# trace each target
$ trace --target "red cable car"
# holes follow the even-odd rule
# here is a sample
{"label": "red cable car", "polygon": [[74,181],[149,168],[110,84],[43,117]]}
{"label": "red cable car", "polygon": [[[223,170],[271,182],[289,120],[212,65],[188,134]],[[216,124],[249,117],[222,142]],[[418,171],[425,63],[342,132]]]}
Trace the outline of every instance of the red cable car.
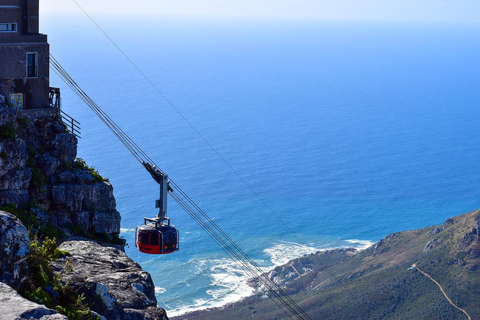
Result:
{"label": "red cable car", "polygon": [[135,238],[136,246],[140,252],[151,254],[167,254],[179,250],[179,231],[172,225],[170,225],[170,218],[164,218],[169,222],[166,225],[157,218],[149,219],[151,218],[144,218],[144,225],[136,227]]}
{"label": "red cable car", "polygon": [[169,185],[168,176],[153,166],[147,163],[143,163],[144,166],[150,173],[154,179],[160,186],[160,198],[156,202],[156,208],[159,208],[159,212],[156,218],[144,218],[144,224],[136,227],[135,236],[135,244],[138,250],[141,252],[149,254],[168,254],[179,250],[179,233],[175,226],[170,224],[170,218],[166,217],[167,207],[167,197],[168,191],[174,192],[173,190]]}

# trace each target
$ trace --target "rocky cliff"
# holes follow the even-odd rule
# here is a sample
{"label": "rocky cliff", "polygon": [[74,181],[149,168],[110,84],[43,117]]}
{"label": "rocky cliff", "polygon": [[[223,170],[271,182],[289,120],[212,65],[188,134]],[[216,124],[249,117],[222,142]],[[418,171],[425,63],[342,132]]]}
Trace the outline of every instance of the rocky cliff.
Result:
{"label": "rocky cliff", "polygon": [[57,110],[53,109],[28,110],[17,112],[4,106],[0,113],[0,205],[12,205],[16,208],[27,210],[30,217],[26,223],[36,226],[46,226],[64,233],[66,237],[86,233],[117,235],[120,230],[120,214],[115,209],[115,200],[113,196],[113,189],[107,179],[103,179],[96,171],[90,168],[82,160],[76,161],[77,147],[77,138],[66,131]]}
{"label": "rocky cliff", "polygon": [[[124,241],[118,237],[120,230],[120,215],[116,208],[112,185],[94,169],[90,167],[82,160],[77,158],[77,138],[68,132],[62,122],[59,110],[47,109],[16,111],[6,105],[0,105],[0,210],[0,252],[0,281],[4,283],[0,289],[0,310],[12,311],[9,319],[25,318],[40,319],[62,319],[55,311],[34,303],[44,304],[66,315],[69,311],[61,303],[71,295],[75,297],[78,309],[87,310],[90,318],[123,319],[167,319],[165,310],[157,307],[152,278],[124,253]],[[10,297],[10,292],[15,289],[34,302],[20,302],[23,298],[19,296]],[[50,248],[54,236],[61,250]]]}

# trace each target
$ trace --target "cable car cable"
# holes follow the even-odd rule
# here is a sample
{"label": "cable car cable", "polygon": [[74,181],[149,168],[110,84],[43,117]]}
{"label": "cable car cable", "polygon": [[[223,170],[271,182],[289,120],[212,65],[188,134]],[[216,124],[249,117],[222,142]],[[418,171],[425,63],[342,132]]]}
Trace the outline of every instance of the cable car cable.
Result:
{"label": "cable car cable", "polygon": [[[291,312],[297,315],[300,313],[307,319],[311,319],[284,291],[281,287],[265,275],[265,274],[252,259],[235,244],[232,239],[228,240],[221,239],[222,250],[224,246],[242,265],[246,266],[248,272],[252,274],[255,279],[263,284],[268,291],[274,295],[277,299],[281,300],[284,305],[288,307]],[[208,234],[214,234],[217,240],[219,236],[211,228],[209,224],[203,222],[202,225],[205,225],[209,229]],[[195,210],[190,209],[186,212],[197,215],[196,219],[201,219],[197,213],[191,213]],[[176,198],[177,197],[172,195],[177,202],[180,200]],[[239,255],[245,255],[244,259]],[[304,318],[299,316],[300,320]],[[289,300],[287,302],[283,299]]]}
{"label": "cable car cable", "polygon": [[[285,228],[289,230],[301,244],[306,245],[306,243],[300,239],[296,233],[287,225],[266,202],[240,175],[229,163],[209,142],[177,108],[173,104],[133,61],[108,35],[80,5],[76,0],[72,0],[79,8],[106,37],[119,51],[146,80],[164,99],[184,120],[198,135],[237,176],[247,187],[285,227]],[[339,281],[339,278],[315,255],[313,255],[314,259],[336,280]],[[350,294],[354,300],[355,296],[343,283],[339,282],[342,287]],[[368,312],[366,305],[362,307]]]}
{"label": "cable car cable", "polygon": [[[264,273],[252,259],[201,209],[175,182],[171,181],[174,188],[178,191],[179,195],[173,192],[169,192],[177,202],[210,236],[214,238],[215,242],[234,259],[236,259],[256,280],[261,282],[267,289],[271,293],[292,313],[300,319],[311,319],[276,283],[264,275]],[[51,54],[51,59],[54,70],[59,76],[94,112],[99,117],[140,163],[145,164],[145,162],[155,165],[153,161],[90,97],[86,94],[66,71],[61,66],[55,58]],[[205,218],[206,222],[202,220],[198,213]],[[254,269],[249,266],[249,263],[256,268]],[[189,207],[188,203],[195,208]],[[181,195],[185,199],[180,198]],[[150,162],[147,162],[149,158]],[[279,304],[275,301],[278,306]]]}
{"label": "cable car cable", "polygon": [[[233,246],[250,264],[254,266],[257,271],[262,275],[264,273],[255,261],[248,256],[220,227],[193,201],[190,197],[173,182],[174,185],[187,199],[199,212],[226,240],[233,245]],[[298,307],[298,311],[308,317],[304,311],[285,293],[283,291],[273,280],[272,282],[275,289],[280,291],[285,295],[286,299],[296,307]]]}
{"label": "cable car cable", "polygon": [[[173,198],[201,227],[220,247],[225,253],[233,259],[238,259],[232,251],[227,245],[223,244],[221,240],[219,239],[217,235],[209,230],[207,225],[197,216],[195,214],[181,199],[177,199],[176,196],[171,195]],[[252,272],[248,267],[248,265],[244,265],[241,261],[240,267],[249,273],[253,273],[253,280],[257,283],[262,282],[259,277]],[[280,308],[278,309],[282,310],[291,320],[292,318],[289,313],[286,312],[282,306],[276,300],[272,298],[272,301]],[[275,291],[269,290],[275,297],[279,296]]]}
{"label": "cable car cable", "polygon": [[[286,298],[289,302],[286,303],[286,305],[293,304],[293,309],[297,309],[296,311],[292,310],[290,311],[297,313],[302,313],[307,319],[311,318],[284,292],[282,288],[277,285],[274,281],[265,276],[263,271],[235,242],[231,239],[207,216],[206,218],[209,223],[205,223],[209,229],[212,224],[221,234],[222,232],[225,239],[221,239],[222,245],[226,247],[230,251],[234,252],[235,258],[248,268],[249,272],[256,278],[260,280],[268,290],[276,295],[276,291],[281,292],[279,293],[285,297],[277,296],[277,298],[281,299]],[[178,203],[177,195],[173,193],[170,193]],[[189,209],[189,212],[193,212],[193,209]],[[251,268],[250,265],[251,265],[256,268]],[[214,230],[209,232],[215,233]],[[231,244],[234,248],[230,248]],[[207,214],[203,213],[204,217]],[[244,258],[240,257],[241,254]],[[242,260],[245,259],[246,261]]]}
{"label": "cable car cable", "polygon": [[[288,225],[267,203],[247,182],[213,146],[179,110],[148,77],[134,62],[116,43],[96,22],[80,5],[76,0],[72,0],[79,8],[118,50],[146,80],[180,116],[197,134],[212,150],[234,173],[246,186],[264,205],[283,225],[302,245],[307,245]],[[314,259],[334,278],[338,281],[338,277],[314,254]],[[355,299],[355,295],[342,283],[339,284]],[[368,311],[365,305],[364,308]]]}

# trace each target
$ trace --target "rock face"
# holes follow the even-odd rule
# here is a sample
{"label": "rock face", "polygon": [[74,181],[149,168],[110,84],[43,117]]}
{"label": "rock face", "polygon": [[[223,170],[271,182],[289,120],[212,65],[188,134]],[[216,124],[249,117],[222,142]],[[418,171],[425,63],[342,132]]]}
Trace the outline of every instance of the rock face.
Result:
{"label": "rock face", "polygon": [[25,280],[28,274],[27,258],[29,251],[29,239],[27,230],[20,220],[11,214],[6,212],[0,211],[0,281],[7,284],[15,289],[19,288],[23,280]]}
{"label": "rock face", "polygon": [[11,204],[18,208],[26,206],[35,207],[34,213],[36,218],[52,227],[64,231],[67,235],[71,235],[73,230],[81,230],[85,233],[116,234],[120,233],[120,215],[116,209],[116,205],[111,184],[102,178],[82,162],[75,162],[77,151],[77,137],[67,132],[61,122],[59,111],[55,109],[27,110],[15,112],[10,108],[5,106],[0,106],[0,205]]}
{"label": "rock face", "polygon": [[[65,130],[58,109],[25,110],[17,112],[6,106],[0,104],[0,205],[11,213],[0,211],[0,280],[17,290],[28,275],[27,260],[29,249],[29,241],[27,229],[13,213],[19,217],[27,227],[57,236],[57,240],[66,241],[59,248],[68,251],[72,254],[51,263],[63,284],[67,284],[85,296],[84,303],[102,319],[168,319],[165,310],[158,308],[151,276],[125,255],[123,242],[113,241],[120,232],[120,215],[116,208],[112,185],[81,159],[76,160],[77,148],[77,138]],[[68,319],[54,311],[22,298],[12,288],[0,283],[0,319]],[[67,240],[93,238],[109,242],[112,247],[104,246],[92,241],[69,241]]]}
{"label": "rock face", "polygon": [[59,320],[68,320],[67,317],[59,314],[53,310],[48,309],[44,306],[35,303],[25,299],[18,294],[14,289],[5,284],[0,282],[0,312],[1,318],[6,320],[23,319]]}
{"label": "rock face", "polygon": [[[80,292],[84,294],[92,310],[109,319],[168,319],[164,310],[156,306],[157,302],[155,296],[153,281],[148,273],[142,270],[140,266],[129,258],[121,251],[112,247],[104,247],[94,242],[88,241],[68,241],[60,245],[60,249],[69,251],[70,255],[60,259],[52,263],[54,270],[59,273],[63,281],[67,281]],[[70,272],[61,272],[66,267],[67,261],[71,268]]]}

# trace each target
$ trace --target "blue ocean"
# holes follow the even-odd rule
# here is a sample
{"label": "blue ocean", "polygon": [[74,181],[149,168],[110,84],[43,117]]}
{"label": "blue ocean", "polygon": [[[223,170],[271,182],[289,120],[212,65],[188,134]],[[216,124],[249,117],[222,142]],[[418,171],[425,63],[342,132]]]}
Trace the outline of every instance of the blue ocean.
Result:
{"label": "blue ocean", "polygon": [[[160,17],[135,19],[122,17],[91,16],[174,105],[178,112],[153,88],[87,17],[79,13],[68,16],[47,15],[41,22],[41,31],[48,33],[52,53],[79,84],[231,238],[260,265],[267,270],[307,253],[325,249],[350,246],[362,249],[393,232],[441,224],[445,219],[480,207],[480,27],[468,24],[359,22],[223,20]],[[159,305],[174,315],[236,301],[251,293],[244,274],[181,208],[170,200],[168,215],[181,234],[180,252],[155,257],[137,252],[134,245],[134,227],[156,214],[155,204],[159,191],[158,185],[96,116],[52,72],[51,84],[62,88],[63,110],[83,124],[78,154],[111,181],[122,218],[122,235],[128,242],[127,254],[153,275]],[[203,138],[192,129],[183,117],[191,123]],[[233,172],[217,153],[239,174]],[[261,197],[256,196],[242,179]]]}

